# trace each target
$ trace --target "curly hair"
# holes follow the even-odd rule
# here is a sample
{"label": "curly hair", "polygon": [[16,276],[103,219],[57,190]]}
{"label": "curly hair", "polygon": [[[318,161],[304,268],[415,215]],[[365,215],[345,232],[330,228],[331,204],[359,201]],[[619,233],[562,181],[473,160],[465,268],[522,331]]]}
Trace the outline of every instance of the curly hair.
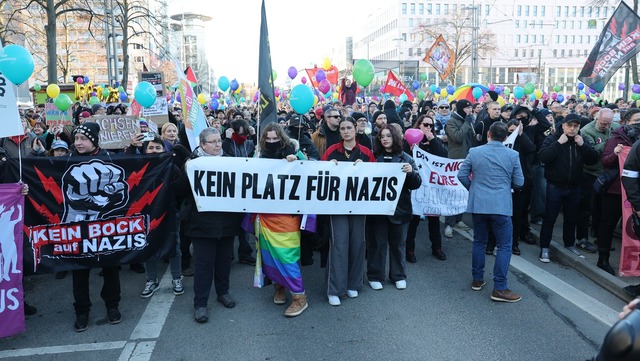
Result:
{"label": "curly hair", "polygon": [[391,134],[392,138],[392,142],[391,151],[392,154],[399,154],[403,152],[403,137],[401,132],[392,124],[384,124],[380,129],[377,136],[375,138],[373,147],[374,151],[374,155],[378,156],[384,153],[385,150],[381,142],[380,137],[384,130],[389,130]]}

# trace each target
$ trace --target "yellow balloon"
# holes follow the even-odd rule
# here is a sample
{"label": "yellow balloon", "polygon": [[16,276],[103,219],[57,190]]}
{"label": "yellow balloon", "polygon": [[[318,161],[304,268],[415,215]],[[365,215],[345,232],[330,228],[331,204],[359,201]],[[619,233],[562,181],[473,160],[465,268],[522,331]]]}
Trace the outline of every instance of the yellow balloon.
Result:
{"label": "yellow balloon", "polygon": [[331,60],[327,57],[325,57],[322,62],[322,68],[326,71],[330,69],[332,64],[331,65]]}
{"label": "yellow balloon", "polygon": [[47,87],[46,91],[47,95],[51,98],[53,98],[57,97],[60,93],[60,89],[58,85],[56,84],[49,84]]}
{"label": "yellow balloon", "polygon": [[542,90],[538,89],[537,88],[534,92],[536,99],[541,99],[543,95],[543,94]]}
{"label": "yellow balloon", "polygon": [[441,89],[440,94],[442,97],[446,97],[448,94],[447,90],[445,89]]}
{"label": "yellow balloon", "polygon": [[336,87],[336,92],[339,92],[340,91],[340,87],[338,84]]}
{"label": "yellow balloon", "polygon": [[197,96],[198,102],[202,105],[204,105],[206,102],[206,95],[202,93],[201,93]]}
{"label": "yellow balloon", "polygon": [[318,102],[318,98],[315,94],[314,97],[314,101],[313,105],[316,106]]}
{"label": "yellow balloon", "polygon": [[580,94],[580,96],[579,96],[581,100],[585,100],[586,99],[586,95],[584,94]]}
{"label": "yellow balloon", "polygon": [[336,92],[333,93],[333,98],[337,99],[338,97],[338,93]]}
{"label": "yellow balloon", "polygon": [[504,106],[505,102],[504,98],[501,96],[499,96],[497,100],[498,104],[499,102],[500,107]]}
{"label": "yellow balloon", "polygon": [[239,86],[234,92],[235,94],[239,94],[241,90],[241,86]]}

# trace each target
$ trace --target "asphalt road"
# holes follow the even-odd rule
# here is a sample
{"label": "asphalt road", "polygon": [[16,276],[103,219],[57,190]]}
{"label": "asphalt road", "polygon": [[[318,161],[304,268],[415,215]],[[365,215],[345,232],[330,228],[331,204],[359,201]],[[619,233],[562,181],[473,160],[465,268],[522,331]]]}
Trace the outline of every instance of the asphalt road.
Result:
{"label": "asphalt road", "polygon": [[426,221],[422,222],[418,231],[417,264],[408,264],[408,289],[399,291],[389,282],[378,292],[364,285],[357,299],[344,299],[340,307],[331,307],[325,298],[323,274],[317,253],[314,265],[302,268],[310,307],[296,319],[283,317],[286,306],[273,305],[273,288],[257,289],[252,287],[253,267],[236,263],[232,265],[231,294],[239,301],[235,309],[226,309],[212,297],[209,304],[210,322],[198,325],[193,319],[193,278],[185,278],[185,295],[174,296],[169,286],[170,275],[164,272],[168,264],[161,264],[164,287],[148,300],[138,297],[145,283],[145,275],[133,273],[126,266],[121,273],[122,291],[121,311],[124,319],[117,326],[106,323],[106,311],[98,293],[102,283],[97,270],[92,273],[92,294],[93,306],[88,330],[82,333],[73,332],[74,319],[71,277],[56,281],[52,274],[25,279],[28,301],[38,308],[38,314],[27,318],[27,333],[0,340],[0,360],[15,360],[300,360],[585,360],[595,355],[607,331],[624,303],[575,271],[555,263],[543,264],[537,260],[538,247],[522,244],[522,257],[513,256],[509,287],[523,296],[523,301],[512,304],[498,303],[491,300],[493,256],[488,256],[485,288],[478,292],[470,290],[471,244],[466,233],[454,232],[454,239],[443,238],[447,261],[438,261],[430,255]]}

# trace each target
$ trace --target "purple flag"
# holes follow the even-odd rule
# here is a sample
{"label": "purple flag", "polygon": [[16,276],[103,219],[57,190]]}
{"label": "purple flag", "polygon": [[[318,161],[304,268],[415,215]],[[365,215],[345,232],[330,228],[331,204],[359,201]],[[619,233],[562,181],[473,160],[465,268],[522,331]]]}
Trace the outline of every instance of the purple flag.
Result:
{"label": "purple flag", "polygon": [[12,184],[0,184],[0,241],[0,326],[0,338],[14,335],[25,331],[26,327],[23,308],[24,297],[22,284],[23,254],[23,214],[24,198],[21,193],[22,185],[16,183]]}

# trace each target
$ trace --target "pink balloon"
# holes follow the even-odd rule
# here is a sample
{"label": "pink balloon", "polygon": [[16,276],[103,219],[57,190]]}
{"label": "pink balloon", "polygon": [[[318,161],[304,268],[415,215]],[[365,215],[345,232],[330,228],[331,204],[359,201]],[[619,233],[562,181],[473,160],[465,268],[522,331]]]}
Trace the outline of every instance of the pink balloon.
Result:
{"label": "pink balloon", "polygon": [[556,100],[557,96],[557,94],[558,93],[555,92],[551,93],[551,98],[554,100]]}
{"label": "pink balloon", "polygon": [[318,90],[326,94],[331,88],[331,86],[328,80],[327,79],[323,79],[318,85]]}
{"label": "pink balloon", "polygon": [[549,96],[547,93],[544,93],[542,97],[543,100],[548,100]]}
{"label": "pink balloon", "polygon": [[306,84],[307,83],[307,79],[306,77],[302,77],[301,80],[302,84]]}
{"label": "pink balloon", "polygon": [[279,89],[275,89],[274,92],[274,94],[276,97],[280,96],[280,93]]}
{"label": "pink balloon", "polygon": [[411,128],[410,128],[405,131],[405,138],[407,142],[411,145],[417,144],[418,143],[423,139],[424,135],[419,129]]}
{"label": "pink balloon", "polygon": [[78,77],[77,80],[77,84],[83,84],[84,80],[82,77]]}
{"label": "pink balloon", "polygon": [[495,90],[495,86],[494,84],[490,84],[489,86],[489,90],[493,91]]}

